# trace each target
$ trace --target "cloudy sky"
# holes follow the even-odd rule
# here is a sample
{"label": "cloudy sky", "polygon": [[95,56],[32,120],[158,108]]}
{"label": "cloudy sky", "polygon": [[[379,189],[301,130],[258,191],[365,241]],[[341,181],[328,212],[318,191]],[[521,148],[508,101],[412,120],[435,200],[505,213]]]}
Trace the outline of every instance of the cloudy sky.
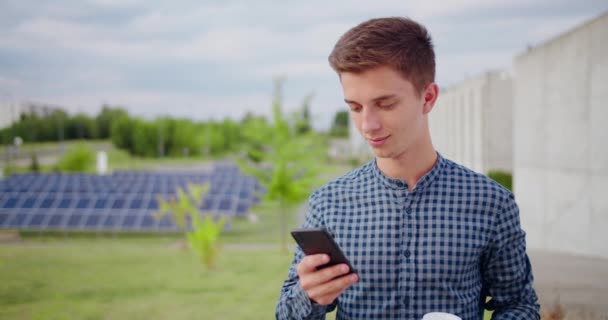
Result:
{"label": "cloudy sky", "polygon": [[384,16],[408,16],[425,24],[433,36],[437,57],[437,81],[440,86],[447,87],[486,70],[509,68],[513,57],[524,51],[527,46],[539,44],[608,10],[608,0],[520,0],[502,1],[480,0],[420,1],[386,0],[364,1],[180,1],[102,0],[40,1],[4,0],[0,3],[0,106],[9,101],[31,101],[59,105],[71,112],[97,113],[103,103],[122,105],[133,114],[149,118],[166,114],[200,120],[230,117],[238,119],[247,111],[269,115],[274,77],[285,76],[284,98],[287,109],[297,108],[305,96],[314,93],[311,108],[318,128],[326,128],[336,111],[345,107],[337,78],[327,63],[327,57],[337,39],[349,28],[369,18]]}

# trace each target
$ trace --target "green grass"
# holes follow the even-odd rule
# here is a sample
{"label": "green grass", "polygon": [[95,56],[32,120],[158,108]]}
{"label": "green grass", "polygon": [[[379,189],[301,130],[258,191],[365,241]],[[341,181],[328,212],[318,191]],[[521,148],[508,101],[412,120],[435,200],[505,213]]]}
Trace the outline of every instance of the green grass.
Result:
{"label": "green grass", "polygon": [[22,244],[0,245],[0,272],[2,279],[0,290],[0,318],[5,319],[240,319],[268,319],[273,317],[276,300],[291,260],[290,256],[280,254],[277,250],[259,249],[244,250],[225,248],[219,259],[216,270],[207,271],[190,252],[176,248],[174,239],[115,239],[57,239],[50,241],[29,240]]}
{"label": "green grass", "polygon": [[[28,152],[43,150],[58,150],[61,145],[59,142],[38,142],[34,143],[28,142],[24,142],[19,148],[20,152]],[[110,140],[69,140],[63,142],[64,146],[66,150],[72,147],[81,143],[85,143],[93,149],[106,148],[110,146],[111,144]],[[2,145],[2,147],[6,147],[6,145]]]}

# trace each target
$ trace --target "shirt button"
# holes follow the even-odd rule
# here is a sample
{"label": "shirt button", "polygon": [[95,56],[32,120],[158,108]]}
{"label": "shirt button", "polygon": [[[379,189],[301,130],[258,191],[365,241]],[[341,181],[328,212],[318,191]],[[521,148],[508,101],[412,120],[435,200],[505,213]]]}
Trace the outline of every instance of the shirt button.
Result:
{"label": "shirt button", "polygon": [[408,258],[410,257],[411,253],[409,250],[406,250],[404,253],[405,257]]}
{"label": "shirt button", "polygon": [[405,211],[407,214],[411,214],[412,210],[412,209],[408,207],[408,208],[405,209]]}

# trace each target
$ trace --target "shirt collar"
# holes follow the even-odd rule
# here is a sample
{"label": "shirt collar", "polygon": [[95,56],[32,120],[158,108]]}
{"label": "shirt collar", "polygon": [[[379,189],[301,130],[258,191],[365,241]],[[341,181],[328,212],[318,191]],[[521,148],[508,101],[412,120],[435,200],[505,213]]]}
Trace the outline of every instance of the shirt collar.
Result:
{"label": "shirt collar", "polygon": [[[408,185],[404,180],[393,178],[388,177],[384,175],[378,167],[375,158],[371,162],[372,170],[374,177],[378,179],[381,183],[393,189],[403,189],[408,190]],[[437,151],[437,160],[435,164],[432,169],[423,176],[417,183],[414,190],[422,190],[432,182],[439,174],[445,165],[445,160],[441,154]]]}

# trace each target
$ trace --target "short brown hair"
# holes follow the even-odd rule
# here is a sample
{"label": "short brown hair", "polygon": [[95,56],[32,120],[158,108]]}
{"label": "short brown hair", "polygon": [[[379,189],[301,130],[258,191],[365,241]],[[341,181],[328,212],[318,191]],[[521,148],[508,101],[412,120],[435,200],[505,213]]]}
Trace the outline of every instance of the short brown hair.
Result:
{"label": "short brown hair", "polygon": [[328,59],[331,66],[337,73],[347,72],[358,73],[382,66],[393,67],[402,74],[404,78],[412,82],[417,92],[421,92],[428,83],[434,82],[435,72],[435,56],[430,35],[424,26],[408,18],[393,17],[368,20],[347,31],[337,42]]}

